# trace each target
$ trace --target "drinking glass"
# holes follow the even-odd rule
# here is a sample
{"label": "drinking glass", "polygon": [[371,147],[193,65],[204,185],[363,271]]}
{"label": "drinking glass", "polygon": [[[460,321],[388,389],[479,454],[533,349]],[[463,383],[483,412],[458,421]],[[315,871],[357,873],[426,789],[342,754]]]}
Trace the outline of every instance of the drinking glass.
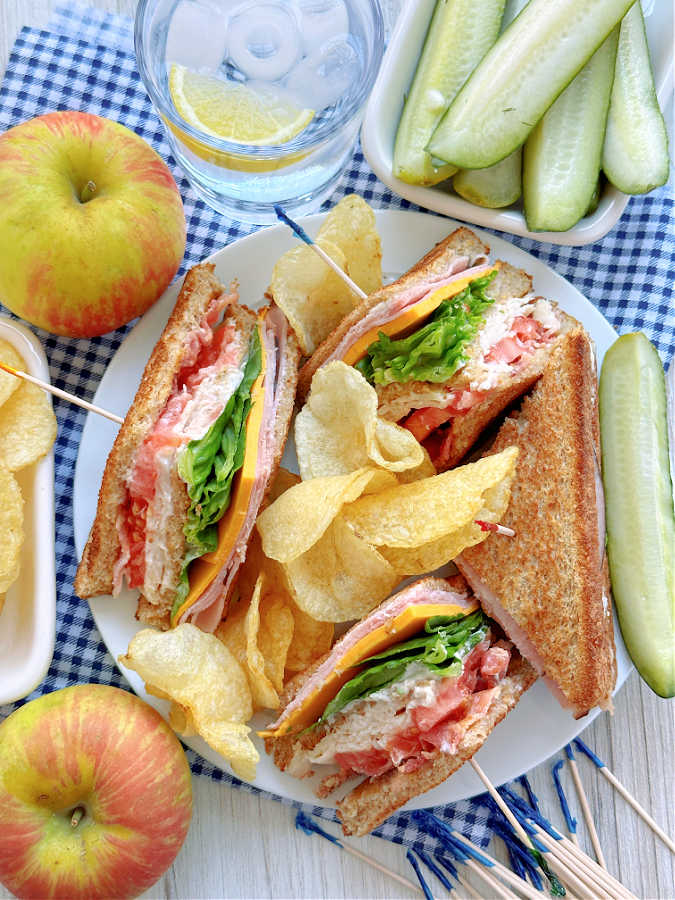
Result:
{"label": "drinking glass", "polygon": [[364,107],[378,71],[384,47],[384,28],[380,0],[139,0],[135,24],[135,48],[141,78],[164,123],[173,154],[197,194],[210,206],[233,219],[259,224],[275,221],[274,205],[279,203],[290,216],[312,212],[331,194],[353,150]]}

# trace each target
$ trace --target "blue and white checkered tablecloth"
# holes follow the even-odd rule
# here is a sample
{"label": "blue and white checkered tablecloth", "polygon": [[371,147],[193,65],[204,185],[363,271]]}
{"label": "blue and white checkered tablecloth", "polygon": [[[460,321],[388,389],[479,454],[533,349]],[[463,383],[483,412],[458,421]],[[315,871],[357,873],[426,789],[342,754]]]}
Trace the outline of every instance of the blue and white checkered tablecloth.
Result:
{"label": "blue and white checkered tablecloth", "polygon": [[[24,27],[17,37],[0,90],[0,131],[45,112],[63,109],[82,109],[119,121],[146,139],[170,165],[183,196],[188,236],[182,272],[217,249],[256,229],[224,218],[195,197],[170,154],[163,130],[140,80],[133,53],[131,21],[72,3],[57,8],[46,30]],[[675,276],[675,242],[672,188],[665,187],[645,197],[632,199],[618,225],[603,240],[586,247],[561,247],[505,236],[554,268],[587,296],[620,332],[644,330],[667,361],[675,350],[675,312],[672,299]],[[58,421],[58,435],[55,448],[57,620],[56,650],[46,679],[30,697],[77,683],[96,682],[127,688],[100,638],[87,605],[74,597],[72,585],[77,563],[74,545],[72,500],[74,469],[85,412],[58,399],[53,403]],[[107,365],[128,331],[129,326],[103,337],[87,340],[64,339],[36,329],[49,361],[52,384],[90,400]],[[393,194],[373,175],[358,148],[330,203],[349,193],[360,193],[374,208],[414,208]],[[490,810],[480,799],[434,810],[441,818],[484,846],[490,839]],[[406,813],[392,817],[378,832],[384,838],[429,850],[435,849],[437,841],[422,832]],[[249,791],[257,790],[217,770],[189,750],[192,771]],[[332,819],[332,811],[306,807],[306,811]],[[0,719],[11,712],[12,707],[0,708]]]}

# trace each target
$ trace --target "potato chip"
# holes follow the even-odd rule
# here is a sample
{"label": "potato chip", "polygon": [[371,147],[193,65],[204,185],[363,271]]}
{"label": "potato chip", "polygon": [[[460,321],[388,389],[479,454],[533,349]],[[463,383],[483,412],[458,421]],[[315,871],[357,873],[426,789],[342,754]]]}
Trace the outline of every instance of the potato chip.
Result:
{"label": "potato chip", "polygon": [[260,605],[261,625],[258,640],[258,645],[265,661],[265,673],[273,685],[275,691],[280,692],[283,687],[287,656],[291,644],[294,631],[294,616],[289,604],[290,596],[284,596],[273,593],[264,593]]}
{"label": "potato chip", "polygon": [[[277,262],[273,271],[269,292],[284,312],[295,331],[303,353],[309,356],[349,312],[359,304],[360,300],[337,274],[308,246],[299,246],[284,254]],[[339,202],[327,215],[319,231],[316,241],[367,295],[382,286],[381,246],[373,211],[361,197],[350,195]]]}
{"label": "potato chip", "polygon": [[23,509],[24,501],[18,484],[14,476],[0,464],[0,593],[4,594],[19,575],[21,548],[24,540],[23,519]]}
{"label": "potato chip", "polygon": [[166,633],[147,629],[138,632],[131,640],[126,654],[118,658],[120,663],[137,672],[145,682],[172,699],[172,721],[198,734],[230,763],[235,774],[247,780],[254,779],[259,755],[248,735],[251,731],[244,723],[250,719],[253,709],[251,693],[244,671],[227,647],[214,636],[186,623]]}
{"label": "potato chip", "polygon": [[240,665],[247,675],[247,661],[246,657],[247,639],[245,629],[245,621],[251,598],[241,599],[231,603],[226,619],[219,624],[214,633],[217,638],[224,644]]}
{"label": "potato chip", "polygon": [[248,547],[245,560],[240,569],[237,581],[237,586],[241,600],[248,604],[252,598],[256,583],[262,573],[265,578],[265,592],[273,591],[278,594],[287,593],[285,586],[285,577],[279,563],[264,554],[259,531],[254,527]]}
{"label": "potato chip", "polygon": [[17,471],[31,464],[46,454],[51,448],[56,436],[56,421],[48,395],[41,389],[30,383],[22,381],[18,388],[0,408],[0,461],[12,471]]}
{"label": "potato chip", "polygon": [[[268,590],[268,582],[264,569],[258,577],[250,597],[243,597],[232,605],[226,620],[219,625],[215,633],[216,637],[223,642],[243,668],[249,683],[255,709],[266,708],[276,709],[279,705],[278,693],[282,688],[287,654],[291,643],[294,629],[293,613],[289,607],[292,602],[290,595]],[[283,573],[278,563],[268,560],[276,566],[283,580]]]}
{"label": "potato chip", "polygon": [[[300,245],[282,255],[275,265],[272,274],[269,292],[282,310],[296,333],[302,352],[309,356],[360,300],[347,285],[308,245]],[[316,241],[343,271],[348,265],[343,251],[329,240],[322,239]]]}
{"label": "potato chip", "polygon": [[301,609],[314,618],[322,621],[343,622],[362,617],[383,600],[399,580],[394,569],[378,551],[356,535],[350,526],[339,515],[320,538],[308,551],[284,565],[287,578],[294,600]]}
{"label": "potato chip", "polygon": [[0,593],[0,613],[1,613],[4,606],[6,595],[5,593]]}
{"label": "potato chip", "polygon": [[314,375],[308,400],[295,419],[295,440],[300,470],[303,480],[326,476],[347,474],[365,466],[374,464],[378,467],[397,473],[420,467],[425,461],[424,450],[409,430],[378,417],[378,401],[376,391],[356,369],[340,361],[334,361],[319,369]]}
{"label": "potato chip", "polygon": [[426,449],[422,447],[424,458],[421,464],[417,467],[396,473],[396,476],[399,483],[406,484],[436,475],[436,470]]}
{"label": "potato chip", "polygon": [[[0,361],[18,370],[25,371],[25,362],[13,345],[7,341],[0,339]],[[21,383],[20,379],[0,370],[0,406],[11,396]]]}
{"label": "potato chip", "polygon": [[481,542],[489,535],[475,524],[475,520],[496,521],[502,516],[508,504],[518,451],[516,447],[509,447],[500,453],[432,477],[386,490],[376,495],[362,497],[343,508],[342,516],[361,539],[378,548],[400,577],[436,569],[458,555],[465,548]]}
{"label": "potato chip", "polygon": [[348,274],[365,293],[370,294],[382,286],[382,253],[380,237],[377,231],[374,212],[362,197],[353,194],[345,197],[329,212],[318,233],[318,239],[330,240],[342,250],[346,258]]}
{"label": "potato chip", "polygon": [[285,667],[285,673],[286,677],[305,670],[328,651],[332,645],[334,637],[334,627],[333,623],[318,620],[309,615],[291,600],[288,607],[292,614],[294,621],[294,627],[292,640],[288,650]]}
{"label": "potato chip", "polygon": [[293,617],[280,598],[272,594],[262,597],[264,576],[261,576],[257,583],[246,615],[245,630],[247,641],[247,656],[248,672],[254,703],[257,708],[277,709],[279,705],[278,691],[282,688],[286,657],[293,633]]}
{"label": "potato chip", "polygon": [[286,491],[258,517],[257,527],[260,534],[264,553],[269,557],[283,563],[287,563],[299,557],[318,541],[345,504],[355,500],[368,490],[381,490],[397,482],[391,473],[366,466],[349,474],[314,479],[300,483]]}
{"label": "potato chip", "polygon": [[271,503],[293,486],[301,481],[300,476],[293,472],[280,466],[278,469],[269,491],[268,498],[269,503]]}

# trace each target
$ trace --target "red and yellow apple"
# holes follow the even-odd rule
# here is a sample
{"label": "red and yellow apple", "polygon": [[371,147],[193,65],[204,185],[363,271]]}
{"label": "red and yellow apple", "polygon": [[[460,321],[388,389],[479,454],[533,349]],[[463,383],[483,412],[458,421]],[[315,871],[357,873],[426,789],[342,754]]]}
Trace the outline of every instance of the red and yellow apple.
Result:
{"label": "red and yellow apple", "polygon": [[174,860],[188,832],[192,805],[190,770],[179,740],[158,713],[136,696],[114,687],[93,684],[75,686],[47,694],[22,706],[0,724],[0,882],[20,898],[67,898],[73,900],[134,897],[151,886]]}
{"label": "red and yellow apple", "polygon": [[75,337],[89,337],[109,332],[146,311],[156,301],[175,275],[184,253],[186,229],[181,197],[170,171],[155,151],[140,137],[118,123],[85,112],[66,111],[46,114],[16,126],[0,135],[0,301],[22,318],[53,333]]}

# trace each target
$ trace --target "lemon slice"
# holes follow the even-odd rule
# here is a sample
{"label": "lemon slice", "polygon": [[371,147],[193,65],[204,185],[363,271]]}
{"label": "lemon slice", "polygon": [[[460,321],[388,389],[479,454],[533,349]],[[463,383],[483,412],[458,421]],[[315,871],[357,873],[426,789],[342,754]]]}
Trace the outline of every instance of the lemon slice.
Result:
{"label": "lemon slice", "polygon": [[282,144],[292,139],[310,123],[314,116],[314,110],[301,108],[289,101],[272,88],[258,88],[254,90],[245,85],[227,82],[213,76],[200,74],[175,63],[171,68],[169,78],[170,93],[176,109],[183,119],[206,134],[225,140],[238,143],[262,146]]}

